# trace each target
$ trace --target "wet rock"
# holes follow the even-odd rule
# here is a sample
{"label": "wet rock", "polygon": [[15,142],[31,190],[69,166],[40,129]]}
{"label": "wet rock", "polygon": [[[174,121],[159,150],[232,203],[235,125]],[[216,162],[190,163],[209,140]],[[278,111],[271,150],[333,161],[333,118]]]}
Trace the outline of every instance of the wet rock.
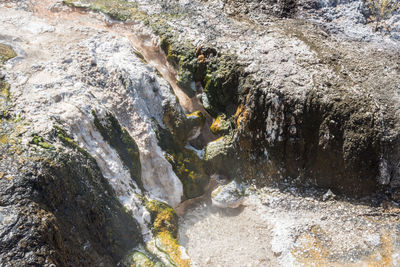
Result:
{"label": "wet rock", "polygon": [[[21,57],[23,72],[33,74],[30,80],[10,65],[6,71],[11,86],[4,89],[1,81],[1,101],[4,95],[8,102],[12,102],[13,108],[1,113],[0,127],[1,165],[0,194],[3,198],[2,203],[19,216],[18,225],[7,225],[8,219],[13,220],[10,211],[2,224],[6,229],[1,238],[1,253],[8,253],[7,263],[13,266],[52,264],[63,266],[71,265],[114,266],[132,249],[143,242],[142,236],[152,239],[148,226],[149,216],[143,203],[143,194],[166,201],[173,206],[182,201],[183,191],[182,184],[167,160],[157,141],[154,125],[158,123],[165,131],[169,131],[162,121],[168,107],[173,107],[175,117],[187,119],[168,83],[157,74],[155,69],[140,60],[128,39],[84,26],[56,24],[57,32],[64,37],[62,46],[54,42],[46,42],[46,49],[20,42],[28,57],[38,55],[32,51],[37,49],[45,53],[35,69]],[[1,19],[9,22],[0,26],[2,33],[18,38],[36,39],[38,44],[53,35],[53,31],[32,32],[32,27],[46,28],[50,22],[37,18],[27,11],[15,10],[11,13],[1,5]],[[27,17],[20,25],[15,19],[16,13]],[[202,167],[202,161],[194,156],[196,165]],[[6,235],[12,230],[15,234],[11,239]],[[200,126],[199,120],[193,120],[195,126]],[[202,185],[192,189],[201,192]],[[74,59],[65,65],[65,59]],[[28,79],[21,84],[19,79]],[[9,87],[12,92],[12,99],[8,91]],[[9,193],[16,197],[11,200]]]}
{"label": "wet rock", "polygon": [[92,110],[92,114],[94,118],[94,123],[98,130],[102,135],[105,140],[116,150],[119,156],[124,163],[129,169],[132,179],[134,180],[141,190],[144,190],[143,185],[141,178],[141,166],[139,153],[139,149],[134,139],[130,135],[128,131],[124,128],[122,128],[117,119],[110,113],[106,114],[105,118],[99,118],[96,114],[94,110]]}
{"label": "wet rock", "polygon": [[209,181],[209,177],[206,172],[207,170],[203,159],[196,150],[188,146],[184,143],[184,139],[179,139],[161,127],[158,127],[158,130],[156,131],[160,146],[165,152],[165,156],[183,185],[184,195],[184,199],[188,199],[198,197],[202,195]]}
{"label": "wet rock", "polygon": [[[115,265],[125,253],[141,242],[140,232],[147,233],[149,217],[144,209],[142,193],[164,200],[173,206],[185,199],[201,196],[208,181],[208,174],[218,173],[225,176],[264,180],[296,177],[339,192],[365,194],[385,189],[394,196],[399,192],[400,131],[398,86],[399,82],[397,26],[396,16],[388,21],[395,27],[388,29],[367,24],[371,14],[361,13],[360,1],[331,2],[309,1],[124,1],[64,0],[67,4],[96,10],[108,15],[104,20],[110,28],[119,20],[132,22],[119,26],[143,32],[147,43],[159,43],[169,63],[177,69],[178,83],[189,97],[200,94],[205,109],[219,120],[211,129],[222,137],[208,144],[205,150],[205,161],[185,145],[187,140],[198,136],[203,120],[194,114],[185,115],[166,81],[137,57],[129,39],[91,27],[98,24],[100,19],[82,26],[74,24],[75,29],[38,19],[26,9],[17,11],[0,4],[2,37],[26,50],[27,56],[18,67],[8,66],[7,75],[13,91],[1,82],[2,100],[15,96],[15,105],[1,110],[2,131],[0,137],[3,174],[0,183],[3,210],[1,219],[6,233],[1,234],[1,248],[11,265],[43,264],[72,265]],[[157,235],[155,244],[162,250],[170,250],[171,256],[183,256],[176,239],[175,216],[161,210],[150,216]],[[213,201],[221,206],[234,207],[242,200],[240,186],[233,182],[214,192]],[[20,139],[10,138],[7,132],[18,119],[15,109],[25,117],[28,129],[18,132]],[[308,231],[313,239],[323,236],[319,228],[311,227]],[[68,131],[54,130],[54,123],[65,126]],[[310,200],[303,209],[310,211],[316,207]],[[35,66],[23,69],[24,64],[39,61]],[[285,201],[284,208],[293,209],[297,206]],[[13,0],[6,5],[19,6]],[[106,117],[112,113],[116,120]]]}
{"label": "wet rock", "polygon": [[[100,265],[115,265],[120,261],[126,252],[142,242],[140,230],[137,223],[125,210],[117,198],[115,193],[101,173],[94,159],[87,154],[76,150],[65,149],[51,150],[39,147],[33,152],[27,152],[26,148],[18,147],[24,152],[19,155],[12,154],[5,144],[0,146],[1,154],[9,156],[0,160],[0,167],[7,172],[9,179],[0,179],[0,200],[4,206],[1,212],[0,242],[2,263],[8,266],[19,266],[27,264],[83,265],[87,264]],[[19,172],[19,168],[23,168],[24,172]]]}
{"label": "wet rock", "polygon": [[235,180],[233,180],[233,181],[225,185],[221,185],[216,188],[211,194],[212,204],[217,207],[222,208],[236,208],[240,206],[243,202],[244,200],[244,190],[242,185]]}

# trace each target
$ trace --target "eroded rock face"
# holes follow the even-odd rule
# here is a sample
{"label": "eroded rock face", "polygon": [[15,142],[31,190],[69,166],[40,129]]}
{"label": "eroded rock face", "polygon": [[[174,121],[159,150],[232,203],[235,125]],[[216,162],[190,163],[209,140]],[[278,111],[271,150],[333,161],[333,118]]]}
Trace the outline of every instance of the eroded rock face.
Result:
{"label": "eroded rock face", "polygon": [[[269,153],[269,159],[281,165],[286,172],[286,176],[296,177],[300,174],[316,179],[318,185],[334,188],[344,192],[368,193],[377,189],[382,176],[386,173],[386,180],[392,181],[392,188],[396,188],[398,178],[396,161],[400,155],[391,148],[398,147],[399,140],[397,115],[398,111],[397,85],[391,82],[398,80],[398,61],[392,60],[399,52],[394,46],[382,52],[377,51],[378,47],[363,43],[351,44],[343,42],[336,46],[343,48],[325,50],[327,42],[315,37],[310,45],[324,64],[318,66],[328,68],[312,76],[312,86],[307,90],[307,85],[303,86],[303,94],[293,95],[289,88],[284,87],[279,90],[274,89],[253,91],[247,102],[248,112],[246,119],[249,127],[243,130],[243,135],[254,141],[255,146],[263,145]],[[384,166],[381,162],[389,159],[390,163]],[[391,173],[389,180],[387,173]],[[302,88],[298,84],[297,89]],[[311,32],[308,36],[313,36]]]}
{"label": "eroded rock face", "polygon": [[[4,152],[1,160],[0,187],[5,203],[1,211],[2,251],[11,251],[3,257],[11,264],[114,265],[121,262],[149,261],[189,265],[186,255],[177,242],[177,218],[172,209],[182,201],[202,195],[211,175],[263,184],[288,178],[298,178],[300,185],[310,183],[339,192],[362,195],[383,190],[397,200],[400,186],[399,59],[398,26],[385,30],[367,24],[369,16],[359,1],[333,2],[309,1],[141,1],[64,0],[67,5],[103,12],[89,15],[85,19],[66,6],[48,0],[30,5],[29,1],[9,3],[14,9],[0,3],[0,41],[14,49],[17,56],[6,63],[5,75],[1,75],[1,125],[0,146]],[[185,114],[171,87],[131,44],[139,40],[148,53],[165,57],[165,68],[177,68],[169,74],[171,85],[180,86],[194,109]],[[211,131],[220,137],[214,140],[205,139],[203,125],[212,126]],[[225,206],[235,207],[242,200],[239,194]],[[220,190],[236,191],[236,187],[225,186]],[[206,125],[211,116],[217,118],[212,125]],[[14,57],[2,53],[1,61]]]}
{"label": "eroded rock face", "polygon": [[[150,25],[163,37],[168,39],[168,52],[172,63],[179,54],[183,60],[175,63],[181,73],[192,72],[192,76],[184,75],[196,82],[204,107],[214,116],[224,112],[237,128],[233,131],[237,146],[236,156],[242,157],[244,178],[264,180],[259,177],[301,177],[318,185],[347,193],[366,194],[377,191],[384,187],[395,197],[398,186],[399,136],[398,60],[399,44],[396,38],[396,26],[388,35],[368,23],[369,15],[364,12],[366,7],[360,2],[354,1],[340,3],[301,1],[291,3],[278,1],[276,11],[263,9],[268,4],[260,1],[232,1],[176,2],[154,4],[160,8],[152,10],[153,15],[171,21],[170,26],[179,36],[150,21]],[[255,176],[251,166],[263,161],[266,171]],[[149,12],[149,5],[138,2],[138,8]],[[215,53],[203,53],[205,47],[212,47]],[[180,13],[191,14],[181,18],[171,11]],[[290,19],[280,20],[282,16]],[[228,161],[232,156],[224,158]]]}
{"label": "eroded rock face", "polygon": [[[46,149],[33,143],[28,152],[26,147],[20,145],[15,137],[11,137],[8,143],[0,146],[2,157],[0,162],[2,177],[0,181],[1,195],[1,222],[0,243],[2,264],[7,266],[46,265],[54,264],[58,266],[79,265],[116,265],[127,252],[142,242],[141,232],[137,223],[118,200],[114,191],[102,174],[94,159],[87,154],[75,149]],[[7,134],[15,135],[8,131]]]}
{"label": "eroded rock face", "polygon": [[[0,40],[16,51],[17,57],[7,62],[5,68],[5,76],[1,78],[1,131],[2,167],[0,174],[5,184],[1,191],[5,199],[10,198],[10,194],[16,198],[8,203],[3,213],[4,239],[2,244],[5,262],[11,265],[23,266],[29,263],[36,264],[114,266],[138,249],[154,258],[161,257],[167,262],[170,254],[174,254],[173,262],[178,261],[181,249],[175,236],[165,231],[166,238],[160,239],[159,246],[167,246],[170,241],[176,245],[166,252],[155,247],[150,253],[143,245],[153,240],[154,230],[150,223],[161,209],[150,214],[146,209],[145,202],[155,199],[165,202],[163,206],[176,206],[184,199],[183,176],[177,176],[160,147],[157,132],[161,129],[171,135],[175,129],[164,123],[167,111],[172,122],[180,120],[184,137],[179,136],[179,149],[183,148],[186,140],[193,135],[192,130],[204,123],[204,119],[187,118],[179,104],[170,86],[152,67],[148,65],[134,48],[129,38],[90,26],[102,21],[98,18],[62,23],[49,19],[40,19],[30,11],[16,10],[0,7],[2,22]],[[18,187],[13,186],[11,191],[6,185],[18,174]],[[198,172],[202,171],[202,162],[193,151],[193,159],[198,165]],[[14,224],[7,223],[17,219],[19,228],[13,230]],[[33,165],[18,173],[18,169],[25,168],[25,161]],[[151,42],[152,35],[144,30],[144,34]],[[14,189],[23,194],[23,198],[14,193]],[[198,194],[202,190],[200,186],[193,191]],[[20,213],[20,209],[28,210],[29,214]],[[3,91],[3,78],[8,82]],[[30,228],[29,219],[36,228]],[[14,165],[7,166],[12,159]],[[207,183],[207,178],[200,182]]]}

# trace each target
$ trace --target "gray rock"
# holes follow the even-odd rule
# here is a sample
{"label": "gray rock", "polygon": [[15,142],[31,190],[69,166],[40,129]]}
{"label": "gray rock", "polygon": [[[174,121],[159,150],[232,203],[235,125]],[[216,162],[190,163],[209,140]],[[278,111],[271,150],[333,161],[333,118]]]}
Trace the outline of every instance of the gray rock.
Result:
{"label": "gray rock", "polygon": [[322,200],[325,201],[331,200],[335,199],[336,196],[329,188],[328,191],[323,195]]}
{"label": "gray rock", "polygon": [[242,185],[235,180],[233,180],[233,181],[225,185],[221,185],[216,188],[211,194],[212,204],[217,207],[222,208],[236,208],[240,206],[243,202],[244,200],[244,189]]}

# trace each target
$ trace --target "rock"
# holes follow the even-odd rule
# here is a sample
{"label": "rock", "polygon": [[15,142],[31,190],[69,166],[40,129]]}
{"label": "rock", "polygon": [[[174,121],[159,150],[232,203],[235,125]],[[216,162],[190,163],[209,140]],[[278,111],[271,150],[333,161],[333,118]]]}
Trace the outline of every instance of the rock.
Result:
{"label": "rock", "polygon": [[240,206],[243,202],[244,200],[244,191],[243,186],[236,181],[237,180],[233,180],[233,181],[225,185],[221,185],[216,188],[211,194],[212,204],[217,207],[222,208],[236,208]]}
{"label": "rock", "polygon": [[[162,39],[162,46],[168,58],[185,78],[182,85],[192,90],[192,80],[203,87],[202,102],[206,110],[215,117],[223,113],[235,123],[237,137],[233,143],[244,164],[241,168],[242,176],[248,179],[265,176],[275,179],[282,177],[303,177],[319,186],[331,188],[344,193],[364,195],[380,189],[380,181],[386,182],[386,187],[397,190],[395,185],[386,181],[398,181],[396,168],[400,155],[396,149],[400,143],[398,111],[400,105],[398,99],[394,97],[398,83],[397,64],[399,41],[385,37],[384,30],[375,31],[366,23],[370,15],[361,1],[347,1],[342,3],[313,1],[286,1],[269,3],[237,0],[224,3],[223,8],[214,3],[193,1],[182,6],[172,1],[163,2],[156,11],[150,5],[139,2],[137,9],[151,13],[151,17],[146,17],[146,21]],[[143,17],[134,12],[127,14],[119,6],[122,17],[142,21]],[[246,17],[260,27],[250,29],[236,17]],[[379,161],[386,158],[388,168],[383,178],[379,172]],[[115,12],[105,7],[101,11],[115,16]],[[185,16],[178,16],[170,10],[180,10]],[[212,53],[206,53],[201,47],[212,47]],[[268,151],[268,160],[263,157],[264,151]],[[204,21],[204,24],[194,24],[193,21]],[[85,4],[91,5],[94,1],[86,0]],[[387,20],[394,22],[397,15]],[[288,16],[291,20],[279,20]],[[389,31],[397,32],[397,26]],[[251,64],[258,68],[248,68]]]}
{"label": "rock", "polygon": [[222,175],[230,176],[235,174],[238,164],[235,164],[237,161],[235,150],[233,146],[233,135],[225,135],[212,142],[208,143],[205,150],[205,162],[207,167],[206,171],[210,174],[218,173]]}
{"label": "rock", "polygon": [[[396,92],[397,64],[393,59],[397,57],[399,44],[394,40],[387,41],[382,34],[373,31],[362,13],[362,1],[352,1],[341,3],[309,1],[286,1],[269,5],[255,1],[247,1],[256,8],[250,8],[242,1],[229,1],[225,6],[225,12],[249,18],[260,26],[261,30],[247,31],[231,27],[236,21],[230,20],[212,4],[190,3],[191,17],[204,17],[204,7],[211,9],[207,23],[210,27],[186,27],[191,24],[189,18],[186,22],[175,20],[175,29],[186,36],[187,40],[198,40],[200,36],[211,43],[218,54],[232,57],[205,57],[210,74],[198,79],[205,89],[202,97],[205,108],[215,116],[222,112],[229,116],[235,113],[236,124],[241,135],[237,148],[245,153],[242,158],[251,158],[268,150],[269,160],[260,165],[268,166],[265,171],[278,179],[282,177],[296,177],[303,175],[319,186],[329,187],[345,193],[368,194],[379,189],[380,180],[393,189],[397,187],[388,181],[397,181],[396,163],[400,156],[396,151],[390,152],[399,142],[398,118],[390,116],[398,111],[399,103],[395,98],[389,98]],[[379,162],[380,158],[390,158],[383,178],[379,171]],[[270,22],[271,15],[281,17],[290,16],[293,20]],[[383,76],[385,63],[390,65],[390,78]],[[382,130],[387,126],[385,121],[396,121],[390,131]],[[236,61],[245,66],[255,65],[259,68],[235,68]],[[178,43],[182,35],[169,38],[171,44]],[[252,173],[257,172],[262,177],[261,170],[257,168],[250,171],[247,177],[254,177]],[[231,95],[238,95],[239,99],[227,97],[228,88]],[[377,56],[381,48],[385,54],[384,58]],[[381,113],[381,107],[387,107],[390,112]],[[248,167],[256,164],[249,164],[241,170],[247,173]],[[179,65],[180,70],[194,65]],[[175,6],[171,1],[165,10]],[[364,51],[368,53],[371,60],[363,56]],[[370,93],[364,92],[363,88],[371,88]],[[370,74],[376,78],[362,79]],[[359,40],[355,47],[351,40]],[[299,18],[307,18],[301,24]],[[317,25],[306,21],[318,21]],[[335,66],[342,66],[339,72]],[[302,62],[297,60],[301,54]],[[381,123],[375,124],[377,118]],[[259,157],[255,162],[263,160]],[[219,79],[227,82],[222,84]]]}
{"label": "rock", "polygon": [[203,127],[205,123],[206,119],[205,115],[200,111],[196,111],[192,113],[186,115],[187,119],[188,127],[191,129],[188,136],[189,136],[188,139],[189,141],[197,138],[201,133]]}
{"label": "rock", "polygon": [[139,252],[135,252],[133,256],[133,265],[136,266],[151,267],[155,266],[155,263],[148,257],[143,253]]}
{"label": "rock", "polygon": [[[9,249],[1,249],[0,254],[3,264],[15,266],[19,266],[22,261],[32,265],[106,265],[110,266],[115,265],[121,260],[125,253],[142,242],[141,231],[136,221],[123,207],[117,198],[115,192],[101,173],[96,161],[86,153],[77,149],[60,149],[56,151],[38,147],[30,152],[19,145],[20,155],[10,152],[5,145],[0,145],[0,151],[2,155],[9,155],[4,159],[0,160],[0,168],[7,171],[10,179],[0,179],[1,201],[4,205],[0,212],[0,247]],[[26,254],[26,248],[31,252]],[[24,171],[20,172],[21,167]]]}
{"label": "rock", "polygon": [[[172,134],[162,120],[168,108],[172,107],[171,120],[187,119],[168,83],[158,75],[155,69],[137,57],[130,41],[125,37],[94,28],[84,26],[77,22],[55,23],[55,31],[45,30],[54,22],[39,18],[26,10],[7,8],[0,2],[0,30],[10,41],[11,46],[7,46],[7,55],[0,58],[1,63],[15,55],[8,51],[12,47],[24,52],[5,66],[7,84],[0,80],[0,152],[0,173],[4,171],[5,176],[0,179],[0,194],[3,207],[7,207],[7,212],[0,211],[5,219],[0,221],[2,232],[0,240],[1,250],[2,264],[16,266],[27,265],[115,266],[133,248],[144,243],[143,238],[151,239],[148,225],[149,216],[142,200],[147,197],[160,199],[174,206],[181,202],[184,193],[182,184],[158,143],[154,125],[158,123],[167,133]],[[198,194],[202,189],[202,184],[190,189]],[[208,177],[202,174],[200,183],[207,183]],[[94,15],[82,19],[93,20],[101,24]],[[196,166],[202,167],[202,161],[194,157]],[[193,120],[194,126],[200,126],[201,120]],[[20,16],[26,18],[20,22],[14,19]],[[18,219],[16,224],[8,225],[14,218]],[[10,63],[18,61],[18,69]],[[28,58],[36,62],[33,68]],[[3,233],[13,233],[11,239]],[[38,42],[21,42],[30,39]],[[196,171],[196,178],[201,171]]]}
{"label": "rock", "polygon": [[226,120],[226,116],[227,115],[224,114],[220,115],[215,119],[210,128],[210,131],[215,134],[217,135],[221,135],[228,134],[231,129],[232,129],[231,124],[230,122]]}
{"label": "rock", "polygon": [[225,175],[219,174],[213,174],[212,176],[211,174],[211,179],[214,179],[217,183],[221,185],[225,185],[225,184],[229,183],[229,179]]}
{"label": "rock", "polygon": [[336,196],[330,189],[322,196],[322,199],[323,201],[334,200]]}

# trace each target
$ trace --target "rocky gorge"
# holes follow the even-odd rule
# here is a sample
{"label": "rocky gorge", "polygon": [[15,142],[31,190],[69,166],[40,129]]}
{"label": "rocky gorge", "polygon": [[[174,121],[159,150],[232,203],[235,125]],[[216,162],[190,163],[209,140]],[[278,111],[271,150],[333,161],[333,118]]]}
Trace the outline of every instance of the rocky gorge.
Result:
{"label": "rocky gorge", "polygon": [[397,266],[400,262],[400,208],[400,151],[400,87],[400,13],[395,9],[378,17],[369,1],[255,1],[63,0],[5,0],[0,2],[0,200],[0,261],[2,266],[337,266]]}

